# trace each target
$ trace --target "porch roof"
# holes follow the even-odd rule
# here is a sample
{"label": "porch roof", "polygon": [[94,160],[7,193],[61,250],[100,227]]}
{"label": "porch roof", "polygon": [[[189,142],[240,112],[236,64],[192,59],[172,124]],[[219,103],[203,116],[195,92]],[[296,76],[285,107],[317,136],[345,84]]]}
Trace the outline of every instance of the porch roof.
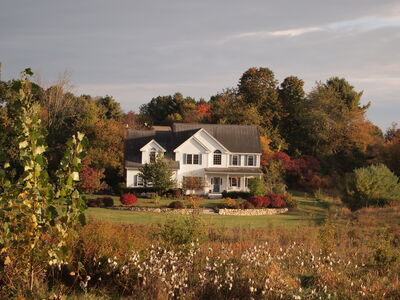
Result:
{"label": "porch roof", "polygon": [[225,173],[244,174],[260,174],[262,173],[260,169],[258,168],[247,168],[249,167],[242,168],[234,167],[231,167],[227,168],[206,168],[204,169],[206,173]]}

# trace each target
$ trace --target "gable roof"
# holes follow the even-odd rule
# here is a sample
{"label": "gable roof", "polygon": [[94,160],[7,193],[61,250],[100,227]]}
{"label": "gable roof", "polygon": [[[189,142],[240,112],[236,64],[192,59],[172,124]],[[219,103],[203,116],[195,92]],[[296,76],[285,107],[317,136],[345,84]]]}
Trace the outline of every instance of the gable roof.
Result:
{"label": "gable roof", "polygon": [[201,128],[205,129],[210,134],[215,138],[231,152],[257,153],[261,153],[260,134],[257,126],[251,125],[236,125],[214,124],[184,123],[173,123],[173,131],[178,140],[182,140],[182,142],[187,139]]}
{"label": "gable roof", "polygon": [[175,168],[179,168],[179,163],[174,161],[174,156],[170,149],[173,149],[174,143],[172,136],[172,132],[165,131],[145,130],[128,130],[125,140],[125,167],[141,167],[141,153],[140,149],[154,139],[157,143],[165,149],[164,157],[169,160],[171,160],[171,167]]}

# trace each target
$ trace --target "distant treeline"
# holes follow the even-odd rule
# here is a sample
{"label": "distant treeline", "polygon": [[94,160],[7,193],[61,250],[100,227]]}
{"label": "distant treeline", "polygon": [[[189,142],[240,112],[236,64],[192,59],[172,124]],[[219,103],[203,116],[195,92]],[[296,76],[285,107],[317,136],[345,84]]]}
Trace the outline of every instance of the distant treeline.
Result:
{"label": "distant treeline", "polygon": [[[109,186],[115,186],[124,181],[123,154],[124,128],[150,128],[154,125],[168,125],[174,122],[190,122],[232,124],[252,124],[258,126],[262,135],[261,140],[264,153],[263,165],[265,172],[270,172],[271,160],[286,158],[281,165],[286,165],[286,177],[292,181],[301,180],[305,175],[301,172],[294,177],[291,170],[304,161],[317,162],[320,176],[339,176],[354,169],[374,163],[385,163],[395,174],[400,175],[400,131],[395,123],[384,132],[365,117],[366,112],[370,105],[361,105],[362,92],[358,91],[344,78],[333,77],[324,82],[318,82],[307,95],[304,90],[304,81],[294,76],[287,77],[280,83],[276,80],[273,71],[267,68],[250,68],[240,77],[237,87],[226,89],[208,99],[197,100],[180,94],[157,96],[141,106],[139,112],[123,112],[119,104],[112,96],[94,97],[87,95],[76,96],[70,91],[68,79],[62,78],[52,86],[44,87],[37,84],[33,85],[35,100],[42,104],[41,120],[48,133],[47,140],[50,149],[46,154],[49,161],[49,173],[52,174],[58,164],[68,138],[77,131],[84,132],[89,139],[90,145],[84,167],[84,176],[96,176],[95,180],[91,179],[91,185],[95,185],[105,179]],[[11,120],[20,112],[11,110],[9,104],[18,97],[19,80],[0,81],[0,162],[9,161],[18,169],[18,146]],[[305,164],[302,169],[310,169]]]}

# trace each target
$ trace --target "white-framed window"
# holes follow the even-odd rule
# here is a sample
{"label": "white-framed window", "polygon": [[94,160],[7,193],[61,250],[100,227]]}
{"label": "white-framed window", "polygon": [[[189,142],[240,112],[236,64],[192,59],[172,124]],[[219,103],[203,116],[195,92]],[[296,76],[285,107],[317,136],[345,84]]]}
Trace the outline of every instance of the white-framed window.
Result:
{"label": "white-framed window", "polygon": [[184,154],[184,156],[183,160],[184,164],[190,164],[201,165],[202,163],[202,158],[201,154]]}
{"label": "white-framed window", "polygon": [[230,165],[236,166],[240,166],[241,164],[241,156],[239,155],[230,155]]}
{"label": "white-framed window", "polygon": [[134,186],[142,186],[144,185],[143,180],[143,178],[139,175],[134,175]]}
{"label": "white-framed window", "polygon": [[240,187],[240,177],[229,177],[230,188],[231,187]]}
{"label": "white-framed window", "polygon": [[153,147],[150,151],[150,156],[149,154],[150,160],[151,163],[155,162],[156,158],[156,153],[157,153],[155,149]]}
{"label": "white-framed window", "polygon": [[256,158],[257,158],[256,155],[246,155],[245,158],[245,165],[248,166],[255,166],[257,165]]}
{"label": "white-framed window", "polygon": [[222,163],[222,155],[220,150],[216,150],[215,152],[214,150],[213,163],[215,165],[221,165]]}

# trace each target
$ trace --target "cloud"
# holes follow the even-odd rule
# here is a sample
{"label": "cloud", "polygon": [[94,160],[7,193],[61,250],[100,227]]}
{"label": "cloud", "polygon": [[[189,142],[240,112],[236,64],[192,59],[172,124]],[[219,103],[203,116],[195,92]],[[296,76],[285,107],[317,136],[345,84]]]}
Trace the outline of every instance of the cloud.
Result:
{"label": "cloud", "polygon": [[359,32],[388,27],[400,27],[400,16],[393,16],[391,17],[372,17],[355,19],[318,25],[319,26],[293,28],[271,31],[264,30],[244,32],[231,35],[219,41],[221,44],[235,40],[250,39],[264,39],[280,37],[284,37],[291,38],[315,32],[334,32],[355,31]]}

